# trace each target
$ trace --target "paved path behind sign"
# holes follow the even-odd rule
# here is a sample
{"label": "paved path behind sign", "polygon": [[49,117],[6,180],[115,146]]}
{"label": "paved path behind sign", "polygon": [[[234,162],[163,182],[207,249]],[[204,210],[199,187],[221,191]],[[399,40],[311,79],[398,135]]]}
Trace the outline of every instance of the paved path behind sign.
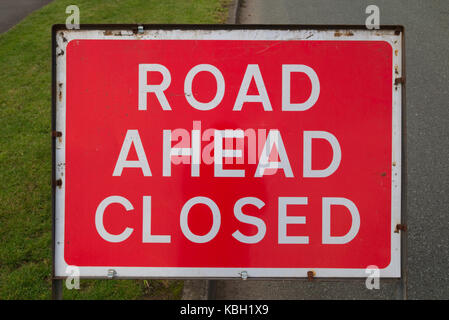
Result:
{"label": "paved path behind sign", "polygon": [[53,0],[0,0],[0,33],[5,32],[11,28],[19,22],[29,14],[35,10],[51,2]]}
{"label": "paved path behind sign", "polygon": [[[449,199],[449,147],[449,110],[448,106],[449,86],[449,73],[447,53],[449,48],[449,2],[445,0],[424,1],[420,0],[379,0],[374,2],[380,9],[380,23],[386,25],[405,25],[405,31],[407,75],[406,86],[407,102],[406,109],[407,129],[407,181],[406,200],[408,232],[408,298],[417,299],[449,299],[449,277],[447,271],[447,261],[449,261]],[[403,298],[403,293],[398,281],[381,280],[380,290],[369,290],[365,288],[365,281],[349,280],[344,282],[316,281],[311,283],[302,280],[292,281],[217,281],[216,298],[221,299],[358,299],[375,298],[388,299]],[[246,24],[340,24],[365,25],[365,8],[374,1],[327,0],[244,0],[240,9],[239,23]]]}

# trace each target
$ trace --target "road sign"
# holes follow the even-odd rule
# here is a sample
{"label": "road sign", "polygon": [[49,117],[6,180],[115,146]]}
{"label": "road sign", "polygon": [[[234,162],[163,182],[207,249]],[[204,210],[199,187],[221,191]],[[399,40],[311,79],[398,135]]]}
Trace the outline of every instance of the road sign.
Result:
{"label": "road sign", "polygon": [[308,273],[320,277],[367,277],[366,268],[379,267],[381,277],[400,277],[400,234],[397,229],[401,216],[401,177],[402,31],[397,29],[367,30],[360,28],[315,27],[173,26],[90,26],[76,30],[54,29],[54,154],[55,276],[64,277],[68,266],[78,266],[82,277],[105,277],[112,274],[119,278],[180,277],[307,277]]}

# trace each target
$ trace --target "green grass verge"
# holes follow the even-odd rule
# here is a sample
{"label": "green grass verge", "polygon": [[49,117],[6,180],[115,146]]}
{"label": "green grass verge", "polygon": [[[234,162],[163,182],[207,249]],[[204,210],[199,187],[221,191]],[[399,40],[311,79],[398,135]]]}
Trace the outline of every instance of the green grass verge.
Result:
{"label": "green grass verge", "polygon": [[[51,297],[51,161],[51,25],[59,23],[64,25],[67,15],[64,8],[75,3],[80,9],[82,23],[223,23],[227,13],[225,6],[230,0],[56,0],[48,5],[33,13],[9,31],[0,35],[0,238],[0,299],[47,299]],[[183,281],[91,280],[81,280],[81,290],[64,290],[64,298],[69,299],[180,299]]]}

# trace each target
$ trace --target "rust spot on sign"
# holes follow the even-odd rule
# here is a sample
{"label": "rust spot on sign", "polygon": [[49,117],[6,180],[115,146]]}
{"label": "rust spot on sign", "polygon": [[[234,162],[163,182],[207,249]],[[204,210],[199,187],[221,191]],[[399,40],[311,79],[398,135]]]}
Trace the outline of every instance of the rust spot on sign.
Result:
{"label": "rust spot on sign", "polygon": [[400,78],[396,78],[394,83],[395,85],[404,84],[405,82],[405,78],[403,77],[398,77]]}
{"label": "rust spot on sign", "polygon": [[315,271],[311,270],[313,271],[308,271],[307,273],[308,281],[313,281],[314,276],[316,275]]}
{"label": "rust spot on sign", "polygon": [[57,179],[59,180],[54,181],[54,186],[56,186],[60,188],[61,188],[62,184],[62,179]]}
{"label": "rust spot on sign", "polygon": [[111,30],[106,30],[102,33],[106,36],[122,36],[122,32],[120,31],[115,31],[115,32]]}
{"label": "rust spot on sign", "polygon": [[59,92],[58,97],[59,101],[62,101],[62,85],[63,85],[62,83],[58,83]]}
{"label": "rust spot on sign", "polygon": [[58,131],[52,131],[52,137],[61,137],[62,136],[62,132]]}
{"label": "rust spot on sign", "polygon": [[337,30],[334,34],[335,37],[346,36],[353,36],[354,34],[353,32],[349,31],[347,31],[344,33],[338,31]]}

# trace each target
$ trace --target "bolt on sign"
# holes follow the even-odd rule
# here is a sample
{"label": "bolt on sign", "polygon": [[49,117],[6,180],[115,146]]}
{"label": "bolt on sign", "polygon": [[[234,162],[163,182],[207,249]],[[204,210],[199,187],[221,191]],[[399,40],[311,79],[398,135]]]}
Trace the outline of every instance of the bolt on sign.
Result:
{"label": "bolt on sign", "polygon": [[111,269],[118,278],[170,277],[175,278],[240,277],[244,274],[251,278],[305,277],[312,272],[317,277],[366,277],[365,268],[377,265],[381,277],[401,277],[400,233],[394,230],[401,221],[401,187],[402,29],[386,28],[379,30],[356,28],[269,26],[116,26],[81,26],[81,30],[66,30],[61,26],[54,27],[54,163],[55,277],[64,277],[67,266],[79,266],[81,277],[106,277]]}

